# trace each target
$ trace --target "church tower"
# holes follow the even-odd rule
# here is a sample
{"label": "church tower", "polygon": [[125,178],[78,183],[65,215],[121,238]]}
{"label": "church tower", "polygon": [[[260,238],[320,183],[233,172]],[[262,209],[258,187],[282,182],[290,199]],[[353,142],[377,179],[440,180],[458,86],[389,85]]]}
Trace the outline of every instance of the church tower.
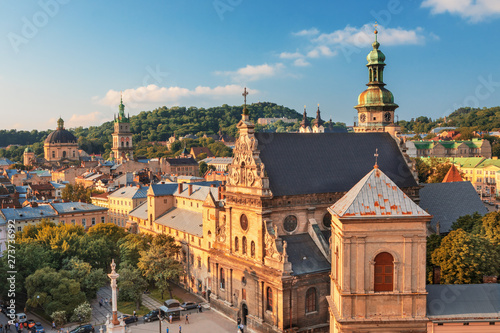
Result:
{"label": "church tower", "polygon": [[367,56],[369,76],[368,88],[358,96],[358,104],[354,107],[358,112],[358,126],[353,127],[356,133],[363,132],[387,132],[396,137],[400,132],[400,127],[394,123],[395,115],[395,109],[399,107],[394,102],[394,96],[390,91],[384,88],[383,76],[385,64],[385,55],[379,49],[380,45],[377,40],[378,31],[375,29],[375,41],[372,45],[373,49]]}
{"label": "church tower", "polygon": [[319,103],[318,106],[316,117],[314,121],[313,120],[312,132],[315,133],[324,133],[325,131],[323,124],[324,124],[324,122],[321,118],[320,113]]}
{"label": "church tower", "polygon": [[331,291],[328,300],[330,311],[330,333],[351,332],[426,332],[426,239],[427,225],[432,217],[415,203],[387,176],[376,166],[346,194],[328,209],[332,216],[331,259]]}
{"label": "church tower", "polygon": [[112,153],[115,160],[120,163],[127,159],[133,159],[133,153],[132,134],[130,130],[130,121],[129,117],[126,117],[124,111],[125,107],[121,97],[121,102],[119,106],[119,113],[117,118],[115,115],[114,124],[114,131],[112,135],[113,139]]}
{"label": "church tower", "polygon": [[310,126],[309,127],[309,122],[307,118],[306,107],[304,106],[303,120],[301,121],[301,125],[299,129],[299,133],[312,133],[312,130]]}

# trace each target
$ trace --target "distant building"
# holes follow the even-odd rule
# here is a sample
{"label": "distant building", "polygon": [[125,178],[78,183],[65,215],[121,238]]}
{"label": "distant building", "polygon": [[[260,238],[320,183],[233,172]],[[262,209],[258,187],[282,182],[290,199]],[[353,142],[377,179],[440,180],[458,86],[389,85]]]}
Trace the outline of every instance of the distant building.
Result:
{"label": "distant building", "polygon": [[107,196],[108,201],[109,213],[109,222],[117,225],[125,228],[128,217],[129,212],[134,209],[142,203],[146,201],[147,196],[147,192],[150,187],[138,186],[129,186],[127,187],[120,188],[115,191]]}
{"label": "distant building", "polygon": [[57,122],[57,129],[48,135],[44,143],[44,152],[45,160],[49,162],[59,162],[78,161],[80,155],[78,149],[78,142],[76,137],[70,132],[64,129],[64,122],[62,118],[59,118]]}
{"label": "distant building", "polygon": [[479,139],[473,139],[469,141],[426,141],[422,140],[418,141],[406,141],[407,153],[410,157],[479,157],[492,158],[492,152],[489,140]]}
{"label": "distant building", "polygon": [[162,171],[166,173],[180,175],[195,176],[199,176],[199,166],[195,159],[191,157],[187,158],[166,158],[161,160],[162,167]]}
{"label": "distant building", "polygon": [[214,157],[210,158],[207,158],[201,161],[204,162],[209,166],[213,166],[214,167],[216,171],[226,171],[228,167],[232,162],[232,157]]}
{"label": "distant building", "polygon": [[200,154],[206,154],[206,157],[211,157],[215,156],[213,154],[208,147],[192,147],[190,151],[190,155],[196,159]]}
{"label": "distant building", "polygon": [[279,121],[281,121],[285,123],[295,123],[299,120],[295,119],[289,119],[285,117],[281,117],[283,118],[258,118],[257,123],[258,124],[263,126],[275,123]]}
{"label": "distant building", "polygon": [[32,148],[28,147],[26,147],[24,152],[23,155],[23,165],[28,166],[33,166],[36,161],[35,153],[33,152]]}

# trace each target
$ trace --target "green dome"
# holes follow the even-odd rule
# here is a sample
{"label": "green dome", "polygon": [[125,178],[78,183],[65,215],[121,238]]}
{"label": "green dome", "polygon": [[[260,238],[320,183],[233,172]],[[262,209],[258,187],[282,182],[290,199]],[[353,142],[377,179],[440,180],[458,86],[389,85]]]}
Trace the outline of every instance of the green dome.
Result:
{"label": "green dome", "polygon": [[24,152],[26,153],[33,152],[32,148],[30,147],[26,147],[28,148],[25,148]]}
{"label": "green dome", "polygon": [[394,102],[394,97],[392,93],[388,90],[380,86],[370,86],[367,90],[363,91],[358,97],[358,106],[383,106],[381,105],[388,106],[398,106]]}
{"label": "green dome", "polygon": [[385,65],[384,60],[385,62],[385,55],[378,49],[380,45],[376,40],[372,45],[373,46],[373,50],[367,55],[367,59],[368,63],[367,66],[380,64],[381,65]]}

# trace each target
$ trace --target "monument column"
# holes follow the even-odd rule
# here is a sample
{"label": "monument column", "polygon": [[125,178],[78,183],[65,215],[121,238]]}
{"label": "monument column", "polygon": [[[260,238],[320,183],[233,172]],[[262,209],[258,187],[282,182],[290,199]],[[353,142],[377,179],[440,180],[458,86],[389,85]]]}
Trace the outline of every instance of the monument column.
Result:
{"label": "monument column", "polygon": [[116,265],[113,258],[111,265],[112,272],[107,276],[110,278],[111,282],[112,295],[111,299],[112,305],[112,319],[109,323],[109,316],[106,324],[107,328],[106,331],[110,333],[125,333],[125,325],[123,321],[121,323],[118,319],[117,312],[117,283],[116,281],[119,275],[116,271]]}

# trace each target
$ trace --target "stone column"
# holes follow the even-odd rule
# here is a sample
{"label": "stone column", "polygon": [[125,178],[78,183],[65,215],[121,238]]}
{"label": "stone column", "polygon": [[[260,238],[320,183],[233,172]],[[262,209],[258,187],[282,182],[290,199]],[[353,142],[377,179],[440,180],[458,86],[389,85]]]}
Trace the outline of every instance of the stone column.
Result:
{"label": "stone column", "polygon": [[116,280],[119,276],[120,275],[115,272],[116,265],[113,258],[111,265],[112,270],[110,274],[108,274],[108,276],[111,280],[112,296],[111,301],[112,299],[112,322],[114,325],[118,325],[119,323],[117,316],[117,284]]}

